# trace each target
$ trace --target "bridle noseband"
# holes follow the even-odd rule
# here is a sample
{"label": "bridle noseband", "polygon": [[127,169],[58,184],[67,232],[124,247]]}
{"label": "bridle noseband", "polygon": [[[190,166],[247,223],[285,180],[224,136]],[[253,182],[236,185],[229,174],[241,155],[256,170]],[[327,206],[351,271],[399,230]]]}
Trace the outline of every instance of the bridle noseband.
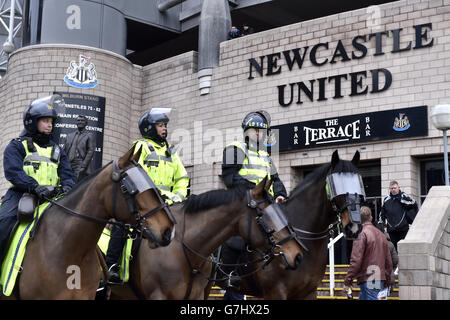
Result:
{"label": "bridle noseband", "polygon": [[[257,249],[253,249],[250,242],[247,245],[247,251],[255,253],[262,257],[265,262],[264,267],[271,262],[275,256],[280,256],[284,264],[287,268],[290,268],[289,264],[285,255],[281,248],[282,245],[293,239],[297,241],[303,248],[307,250],[306,248],[296,236],[296,234],[288,222],[282,209],[277,203],[270,201],[266,189],[264,199],[260,200],[255,199],[251,190],[247,190],[248,207],[256,211],[256,215],[255,219],[257,224],[260,228],[264,235],[266,240],[270,247],[266,252],[262,252]],[[274,237],[274,234],[281,231],[284,227],[288,227],[289,235],[277,242]],[[248,239],[251,240],[251,214],[249,214],[248,229]],[[269,200],[272,204],[263,209],[261,209],[259,205]]]}
{"label": "bridle noseband", "polygon": [[[112,181],[115,182],[114,189],[114,200],[112,217],[116,220],[115,203],[116,202],[117,186],[119,185],[122,193],[127,203],[129,209],[135,216],[136,224],[131,227],[132,232],[140,234],[140,237],[145,238],[149,235],[152,238],[154,234],[146,232],[148,229],[145,225],[145,220],[155,214],[160,210],[164,210],[171,222],[175,225],[176,221],[168,205],[161,196],[156,186],[152,180],[144,170],[134,159],[131,166],[121,169],[118,165],[117,161],[113,161],[113,170],[111,176]],[[139,213],[136,199],[136,195],[151,189],[153,189],[160,203],[160,205],[150,210],[146,213],[142,215]],[[156,239],[149,239],[155,242],[157,241]]]}
{"label": "bridle noseband", "polygon": [[[320,240],[332,236],[336,230],[340,234],[344,229],[341,214],[348,209],[351,221],[360,225],[359,210],[360,206],[365,197],[364,189],[360,175],[356,173],[345,172],[347,173],[329,173],[326,178],[326,186],[325,186],[327,197],[331,204],[333,212],[336,212],[336,220],[328,226],[328,228],[320,232],[311,232],[295,227],[292,228],[297,232],[306,235],[307,237],[298,237],[305,240]],[[337,185],[338,178],[346,180],[350,183],[344,184],[346,188]],[[345,196],[345,202],[340,206],[337,201],[339,196]],[[353,192],[346,191],[348,190]]]}

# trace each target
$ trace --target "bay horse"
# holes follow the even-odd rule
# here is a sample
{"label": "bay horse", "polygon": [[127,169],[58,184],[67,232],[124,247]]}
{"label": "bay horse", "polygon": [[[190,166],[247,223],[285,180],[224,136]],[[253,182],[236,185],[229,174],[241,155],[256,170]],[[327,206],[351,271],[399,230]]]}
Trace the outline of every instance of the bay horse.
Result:
{"label": "bay horse", "polygon": [[[317,287],[323,278],[327,262],[327,247],[330,232],[339,224],[347,239],[355,239],[361,228],[359,213],[360,204],[365,195],[361,178],[356,167],[359,162],[360,154],[356,152],[351,162],[340,159],[336,149],[332,155],[331,163],[321,166],[308,175],[291,193],[287,201],[281,205],[298,238],[304,243],[307,248],[300,266],[295,270],[285,270],[278,264],[270,264],[266,268],[258,270],[250,277],[244,277],[239,292],[245,294],[266,299],[315,299]],[[250,265],[246,268],[240,268],[239,273],[243,274],[253,272],[258,265]],[[255,255],[250,255],[249,260],[253,259]],[[217,283],[223,287],[224,283]]]}
{"label": "bay horse", "polygon": [[156,187],[145,172],[136,162],[140,155],[141,149],[134,153],[134,147],[118,160],[107,165],[83,180],[62,198],[53,202],[43,213],[34,236],[29,240],[20,273],[11,296],[1,298],[34,299],[94,299],[101,277],[97,252],[97,243],[105,226],[112,217],[116,220],[115,224],[127,228],[131,226],[140,231],[140,235],[147,238],[148,247],[154,248],[169,245],[175,230],[175,220],[157,192]]}
{"label": "bay horse", "polygon": [[229,190],[214,190],[198,195],[190,196],[185,204],[172,206],[172,211],[177,220],[182,222],[177,230],[175,238],[169,246],[155,250],[149,250],[148,246],[141,245],[137,254],[130,263],[130,281],[125,285],[112,287],[111,299],[204,299],[207,294],[204,290],[209,278],[212,265],[209,257],[219,246],[232,236],[241,235],[251,246],[260,250],[262,254],[254,260],[287,267],[294,270],[300,262],[302,253],[299,243],[295,240],[293,231],[286,225],[281,224],[282,229],[269,230],[261,225],[263,220],[267,225],[271,225],[271,218],[282,219],[284,217],[268,217],[264,209],[270,205],[267,191],[272,183],[265,178],[252,190],[238,188]]}

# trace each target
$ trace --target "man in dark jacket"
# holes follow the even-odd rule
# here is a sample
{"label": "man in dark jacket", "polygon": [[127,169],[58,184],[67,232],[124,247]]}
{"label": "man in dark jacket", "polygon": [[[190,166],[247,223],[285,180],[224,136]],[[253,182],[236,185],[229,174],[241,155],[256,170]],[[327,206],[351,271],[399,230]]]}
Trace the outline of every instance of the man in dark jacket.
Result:
{"label": "man in dark jacket", "polygon": [[380,222],[387,226],[387,231],[389,234],[392,242],[397,250],[397,243],[401,240],[405,238],[409,228],[409,226],[413,221],[418,210],[416,201],[407,194],[401,191],[397,181],[392,181],[389,186],[390,194],[386,197],[384,199],[380,214]]}
{"label": "man in dark jacket", "polygon": [[88,121],[86,117],[82,115],[79,115],[76,122],[77,126],[77,130],[68,134],[64,146],[64,150],[68,156],[73,172],[78,182],[84,177],[91,173],[90,164],[94,154],[96,145],[95,136],[85,129],[87,125]]}
{"label": "man in dark jacket", "polygon": [[370,208],[363,206],[360,211],[363,229],[353,244],[350,265],[344,283],[344,289],[345,291],[352,286],[353,279],[356,278],[361,290],[359,300],[377,300],[377,296],[380,290],[390,285],[391,280],[392,264],[391,256],[386,238],[383,233],[372,224],[372,217]]}
{"label": "man in dark jacket", "polygon": [[242,29],[240,37],[241,36],[245,36],[251,34],[255,33],[254,32],[254,30],[248,23],[244,23]]}

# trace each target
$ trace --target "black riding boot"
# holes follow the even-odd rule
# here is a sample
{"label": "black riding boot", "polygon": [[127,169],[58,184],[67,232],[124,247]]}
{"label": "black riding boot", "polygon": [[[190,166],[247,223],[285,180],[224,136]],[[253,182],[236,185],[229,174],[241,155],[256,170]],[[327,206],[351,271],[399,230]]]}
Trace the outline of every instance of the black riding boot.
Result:
{"label": "black riding boot", "polygon": [[122,284],[119,273],[120,268],[120,264],[119,260],[120,260],[124,245],[126,240],[124,236],[125,236],[123,229],[117,226],[113,226],[111,233],[111,238],[108,247],[106,257],[106,263],[109,270],[110,277],[108,282],[111,284]]}
{"label": "black riding boot", "polygon": [[245,243],[243,239],[239,237],[231,237],[222,247],[222,263],[230,265],[231,266],[222,266],[221,268],[225,274],[229,277],[226,286],[226,292],[223,299],[226,300],[243,300],[244,296],[234,291],[235,290],[239,290],[241,284],[241,280],[239,276],[236,272],[236,266],[232,266],[238,264],[241,253],[244,248],[245,250]]}

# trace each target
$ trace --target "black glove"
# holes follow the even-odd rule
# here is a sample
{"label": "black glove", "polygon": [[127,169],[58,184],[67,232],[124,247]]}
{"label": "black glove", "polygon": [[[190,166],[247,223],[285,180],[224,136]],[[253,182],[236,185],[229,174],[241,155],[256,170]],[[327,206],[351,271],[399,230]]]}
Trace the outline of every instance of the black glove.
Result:
{"label": "black glove", "polygon": [[34,189],[34,193],[38,196],[39,199],[45,200],[45,198],[47,198],[51,197],[51,196],[55,190],[56,189],[52,186],[45,186],[39,185]]}
{"label": "black glove", "polygon": [[64,193],[68,193],[72,188],[71,186],[65,185],[67,186],[62,186],[62,190]]}

